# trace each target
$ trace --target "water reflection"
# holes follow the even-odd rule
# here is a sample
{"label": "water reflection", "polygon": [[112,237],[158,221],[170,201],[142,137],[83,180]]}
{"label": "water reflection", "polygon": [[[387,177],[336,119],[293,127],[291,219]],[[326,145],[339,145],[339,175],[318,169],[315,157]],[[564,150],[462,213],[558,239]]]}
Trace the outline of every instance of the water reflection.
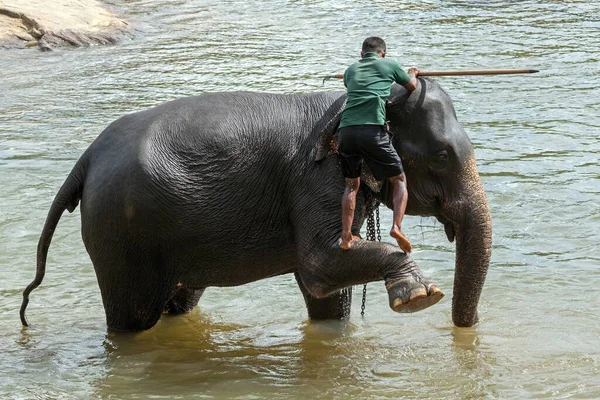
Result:
{"label": "water reflection", "polygon": [[483,346],[478,331],[478,326],[468,328],[464,328],[452,327],[453,350],[454,364],[457,370],[456,373],[464,380],[464,384],[457,387],[460,398],[472,398],[497,397],[498,393],[494,384],[490,385],[494,380],[494,367],[498,365],[496,358],[494,349],[490,346]]}
{"label": "water reflection", "polygon": [[[163,318],[155,328],[141,333],[108,333],[104,341],[105,375],[93,382],[96,395],[103,398],[113,396],[171,396],[199,393],[205,396],[235,396],[336,398],[344,396],[361,398],[366,381],[381,398],[395,398],[417,394],[424,395],[430,390],[456,393],[461,398],[481,398],[498,393],[488,384],[494,377],[493,367],[497,365],[495,351],[488,345],[484,345],[476,328],[443,327],[437,330],[448,334],[437,335],[437,340],[448,339],[449,353],[439,352],[444,343],[417,344],[410,338],[395,335],[387,344],[384,338],[375,335],[386,335],[386,326],[381,332],[371,331],[367,334],[354,323],[344,322],[303,322],[297,325],[252,326],[219,322],[196,311],[184,316]],[[419,389],[414,387],[415,380],[419,382]]]}
{"label": "water reflection", "polygon": [[24,349],[33,349],[37,341],[35,336],[32,332],[31,328],[21,326],[20,333],[18,337],[15,342],[18,346]]}
{"label": "water reflection", "polygon": [[453,344],[456,348],[468,350],[476,350],[480,343],[478,333],[476,327],[466,328],[453,327],[452,332]]}
{"label": "water reflection", "polygon": [[[106,371],[103,377],[94,382],[97,396],[137,394],[173,395],[180,392],[189,393],[198,390],[205,394],[228,393],[246,394],[253,391],[265,394],[305,386],[310,381],[321,380],[320,386],[325,384],[322,379],[328,380],[339,375],[333,368],[345,369],[348,352],[355,352],[356,346],[350,346],[342,339],[353,333],[353,326],[345,322],[303,323],[293,328],[288,326],[256,327],[216,322],[196,310],[188,315],[176,317],[164,316],[155,328],[141,333],[108,333],[104,341]],[[310,384],[305,389],[310,391]]]}

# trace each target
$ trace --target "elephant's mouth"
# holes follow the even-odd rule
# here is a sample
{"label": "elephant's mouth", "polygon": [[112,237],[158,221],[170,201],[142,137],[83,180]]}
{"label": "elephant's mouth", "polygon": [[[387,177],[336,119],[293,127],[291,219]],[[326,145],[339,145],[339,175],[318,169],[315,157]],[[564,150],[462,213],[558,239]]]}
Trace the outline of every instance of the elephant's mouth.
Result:
{"label": "elephant's mouth", "polygon": [[449,242],[453,242],[455,238],[455,228],[454,223],[443,216],[439,215],[440,216],[436,216],[439,222],[443,224],[445,233]]}
{"label": "elephant's mouth", "polygon": [[449,242],[453,242],[455,238],[455,230],[454,225],[452,222],[448,222],[444,224],[444,229]]}

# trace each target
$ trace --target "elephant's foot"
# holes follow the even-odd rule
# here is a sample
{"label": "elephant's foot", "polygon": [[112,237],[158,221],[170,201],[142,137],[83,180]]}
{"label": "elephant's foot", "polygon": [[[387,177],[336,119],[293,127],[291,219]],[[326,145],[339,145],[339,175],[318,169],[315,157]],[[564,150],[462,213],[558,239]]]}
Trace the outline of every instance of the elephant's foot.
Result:
{"label": "elephant's foot", "polygon": [[393,226],[390,232],[390,236],[394,238],[397,242],[400,249],[406,253],[411,253],[412,251],[412,246],[408,239],[405,236],[397,225],[393,225]]}
{"label": "elephant's foot", "polygon": [[436,286],[430,283],[420,282],[411,278],[392,282],[385,285],[388,291],[390,307],[396,312],[403,313],[411,313],[423,310],[439,302],[444,297],[444,293]]}

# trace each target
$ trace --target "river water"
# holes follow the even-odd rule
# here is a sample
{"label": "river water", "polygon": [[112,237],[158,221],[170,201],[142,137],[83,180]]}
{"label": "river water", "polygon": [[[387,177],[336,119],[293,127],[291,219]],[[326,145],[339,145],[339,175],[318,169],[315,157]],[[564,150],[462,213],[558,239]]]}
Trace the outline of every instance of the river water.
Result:
{"label": "river water", "polygon": [[[597,247],[600,234],[600,3],[584,1],[313,1],[309,0],[221,1],[111,0],[111,5],[129,20],[136,34],[118,45],[42,52],[30,49],[0,52],[0,398],[237,398],[337,399],[344,398],[600,398],[600,259]],[[81,239],[79,211],[62,216],[50,250],[46,277],[41,287],[32,293],[28,314],[31,328],[22,330],[18,317],[22,291],[34,276],[37,240],[51,201],[76,160],[107,124],[124,114],[177,98],[209,91],[253,90],[286,93],[344,89],[338,80],[321,87],[320,75],[340,72],[357,58],[363,37],[375,34],[387,39],[389,56],[424,69],[487,68],[538,68],[540,74],[524,76],[460,77],[438,79],[454,100],[458,116],[472,139],[494,222],[493,256],[479,308],[481,320],[474,328],[458,329],[450,321],[455,246],[447,242],[441,225],[428,218],[408,217],[404,226],[416,249],[413,255],[426,275],[433,277],[448,296],[436,306],[409,316],[391,312],[382,282],[369,284],[365,318],[360,316],[360,288],[356,288],[351,320],[346,323],[310,323],[293,276],[282,276],[236,288],[208,288],[197,309],[183,317],[164,317],[153,329],[137,334],[107,334],[101,300],[93,269]],[[383,211],[383,226],[389,226],[390,211]]]}

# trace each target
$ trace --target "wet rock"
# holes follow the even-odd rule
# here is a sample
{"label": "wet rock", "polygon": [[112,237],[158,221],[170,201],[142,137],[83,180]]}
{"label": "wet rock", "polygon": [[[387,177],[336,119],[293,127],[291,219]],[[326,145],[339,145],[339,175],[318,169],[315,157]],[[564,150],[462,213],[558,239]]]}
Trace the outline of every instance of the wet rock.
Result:
{"label": "wet rock", "polygon": [[50,2],[43,0],[0,0],[0,47],[7,48],[24,48],[36,46],[42,50],[49,50],[55,47],[64,46],[84,46],[115,43],[124,35],[129,34],[129,27],[126,21],[118,17],[97,0],[54,0]]}

